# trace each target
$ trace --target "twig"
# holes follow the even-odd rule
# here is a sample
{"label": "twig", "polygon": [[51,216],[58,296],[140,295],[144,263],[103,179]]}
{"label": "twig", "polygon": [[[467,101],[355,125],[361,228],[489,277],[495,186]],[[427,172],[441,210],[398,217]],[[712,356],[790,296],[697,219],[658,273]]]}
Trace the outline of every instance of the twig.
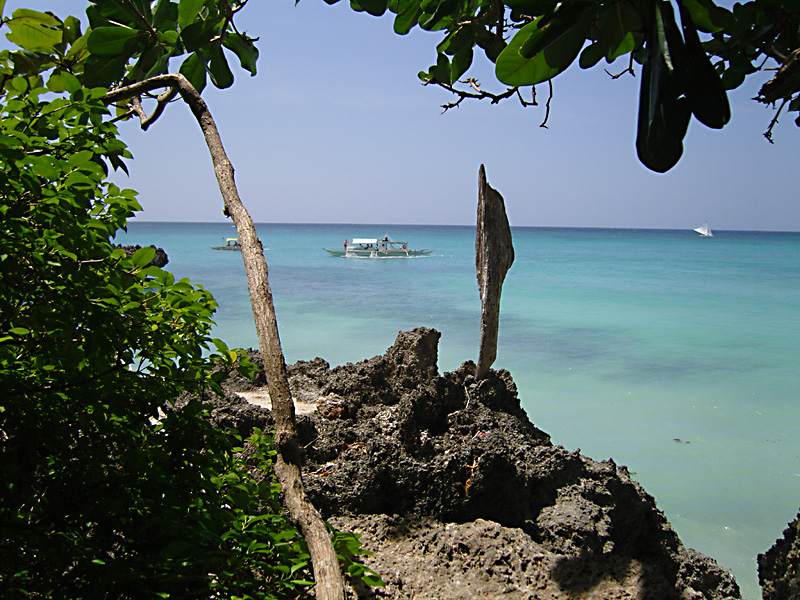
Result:
{"label": "twig", "polygon": [[476,78],[468,78],[464,80],[459,80],[459,83],[468,85],[473,91],[459,89],[450,84],[447,84],[433,80],[425,82],[423,85],[428,85],[432,84],[437,85],[460,97],[454,102],[441,105],[445,112],[450,109],[459,106],[464,99],[476,99],[478,100],[489,99],[492,104],[496,104],[505,99],[516,95],[523,107],[532,106],[537,105],[534,92],[533,97],[533,101],[527,101],[522,97],[518,86],[508,88],[505,92],[499,93],[494,93],[483,90]]}
{"label": "twig", "polygon": [[777,125],[779,116],[782,110],[789,100],[787,97],[781,103],[776,112],[768,127],[767,131],[763,134],[765,138],[770,142],[768,143],[774,144],[772,134],[773,128]]}
{"label": "twig", "polygon": [[547,128],[546,124],[549,118],[550,112],[550,107],[551,101],[553,97],[553,87],[552,80],[548,80],[549,90],[549,95],[546,104],[546,112],[545,117],[543,121],[540,125],[541,128]]}
{"label": "twig", "polygon": [[636,76],[633,67],[633,59],[632,54],[629,59],[629,63],[628,67],[619,73],[613,75],[608,69],[604,69],[607,74],[613,79],[615,80],[623,76],[624,74],[629,73],[634,77]]}

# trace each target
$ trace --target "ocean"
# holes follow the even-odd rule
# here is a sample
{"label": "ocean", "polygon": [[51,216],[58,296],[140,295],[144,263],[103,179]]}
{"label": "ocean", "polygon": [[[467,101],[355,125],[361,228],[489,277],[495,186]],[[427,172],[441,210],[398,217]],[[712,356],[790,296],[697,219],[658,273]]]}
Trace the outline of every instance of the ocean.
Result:
{"label": "ocean", "polygon": [[[512,228],[516,259],[503,288],[498,354],[494,367],[510,370],[529,418],[557,443],[600,461],[609,458],[627,466],[658,503],[686,545],[712,557],[736,576],[745,599],[760,599],[755,556],[768,550],[800,508],[800,233],[719,231],[705,239],[690,231],[544,228]],[[321,357],[335,366],[385,353],[399,331],[427,325],[440,331],[439,368],[442,373],[477,357],[480,305],[474,266],[474,228],[447,226],[258,224],[256,229],[264,245],[286,363]],[[133,220],[120,243],[163,246],[169,257],[168,270],[210,290],[219,303],[214,334],[233,347],[258,347],[240,254],[209,249],[237,233],[230,223],[150,223]],[[428,257],[380,259],[343,259],[329,256],[322,247],[338,248],[349,237],[381,237],[386,234],[413,247],[434,249]]]}

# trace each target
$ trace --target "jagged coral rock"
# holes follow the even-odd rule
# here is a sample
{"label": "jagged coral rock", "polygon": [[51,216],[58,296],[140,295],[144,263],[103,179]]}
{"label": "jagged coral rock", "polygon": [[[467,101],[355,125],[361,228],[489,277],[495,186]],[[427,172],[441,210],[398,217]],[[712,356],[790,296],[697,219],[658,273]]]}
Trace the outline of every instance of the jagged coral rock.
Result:
{"label": "jagged coral rock", "polygon": [[741,598],[733,577],[707,557],[684,547],[654,500],[626,471],[611,460],[599,462],[551,443],[549,435],[535,427],[522,408],[510,372],[490,371],[485,379],[474,381],[475,364],[469,361],[454,371],[440,376],[436,367],[439,333],[429,328],[400,333],[385,355],[331,369],[324,361],[299,362],[289,369],[293,388],[318,397],[326,410],[298,419],[304,449],[306,491],[316,506],[339,527],[362,533],[366,547],[374,554],[365,561],[388,580],[386,590],[353,589],[355,596],[450,600],[480,597],[536,598],[541,600],[635,598],[639,600],[717,600]]}

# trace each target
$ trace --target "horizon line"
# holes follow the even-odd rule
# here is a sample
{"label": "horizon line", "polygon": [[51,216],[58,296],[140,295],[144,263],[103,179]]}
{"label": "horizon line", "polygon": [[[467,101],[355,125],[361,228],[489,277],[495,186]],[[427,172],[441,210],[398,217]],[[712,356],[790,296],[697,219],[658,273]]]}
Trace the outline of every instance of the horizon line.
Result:
{"label": "horizon line", "polygon": [[[304,226],[343,226],[376,227],[380,226],[415,227],[474,228],[475,224],[432,224],[410,223],[364,223],[342,222],[284,222],[254,221],[254,225],[281,225]],[[512,225],[511,229],[551,229],[563,230],[574,229],[601,230],[652,231],[693,231],[694,227],[681,228],[667,227],[663,228],[638,226],[579,226],[557,225]],[[234,227],[230,220],[216,221],[149,220],[138,219],[134,216],[130,218],[129,222],[133,221],[150,224],[183,224],[214,225],[229,224]],[[741,229],[719,229],[713,228],[713,232],[762,233],[776,233],[791,234],[800,233],[800,230],[783,230],[771,229],[763,230]]]}

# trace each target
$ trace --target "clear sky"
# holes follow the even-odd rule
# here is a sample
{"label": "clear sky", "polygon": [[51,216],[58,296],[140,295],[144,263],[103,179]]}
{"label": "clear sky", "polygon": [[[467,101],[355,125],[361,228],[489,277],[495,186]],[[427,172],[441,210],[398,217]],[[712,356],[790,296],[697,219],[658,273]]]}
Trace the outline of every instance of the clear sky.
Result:
{"label": "clear sky", "polygon": [[[800,133],[789,116],[782,117],[772,146],[762,137],[774,112],[752,100],[761,82],[730,92],[733,120],[723,131],[709,130],[693,119],[680,163],[667,174],[654,174],[639,164],[634,147],[639,79],[627,75],[614,81],[600,68],[582,72],[576,65],[557,79],[547,128],[539,128],[545,114],[546,86],[539,86],[540,107],[524,108],[513,98],[495,106],[473,100],[443,114],[440,105],[453,99],[445,90],[421,85],[416,74],[435,62],[435,47],[442,35],[416,30],[407,36],[393,34],[391,16],[377,18],[350,10],[347,0],[330,7],[321,0],[252,0],[237,21],[250,35],[260,37],[257,77],[236,68],[234,88],[204,92],[235,168],[239,192],[256,222],[469,224],[475,223],[478,167],[485,163],[489,182],[503,194],[512,226],[692,228],[708,220],[712,228],[800,231],[800,203],[798,199]],[[133,122],[121,127],[134,157],[129,176],[115,175],[118,184],[138,190],[144,211],[137,218],[152,221],[222,221],[222,203],[201,133],[187,109],[177,104],[146,133]],[[82,0],[7,0],[5,14],[21,6],[83,16]],[[481,58],[471,72],[489,89],[504,90],[491,78],[491,66]],[[614,73],[625,69],[623,58],[607,68]]]}

